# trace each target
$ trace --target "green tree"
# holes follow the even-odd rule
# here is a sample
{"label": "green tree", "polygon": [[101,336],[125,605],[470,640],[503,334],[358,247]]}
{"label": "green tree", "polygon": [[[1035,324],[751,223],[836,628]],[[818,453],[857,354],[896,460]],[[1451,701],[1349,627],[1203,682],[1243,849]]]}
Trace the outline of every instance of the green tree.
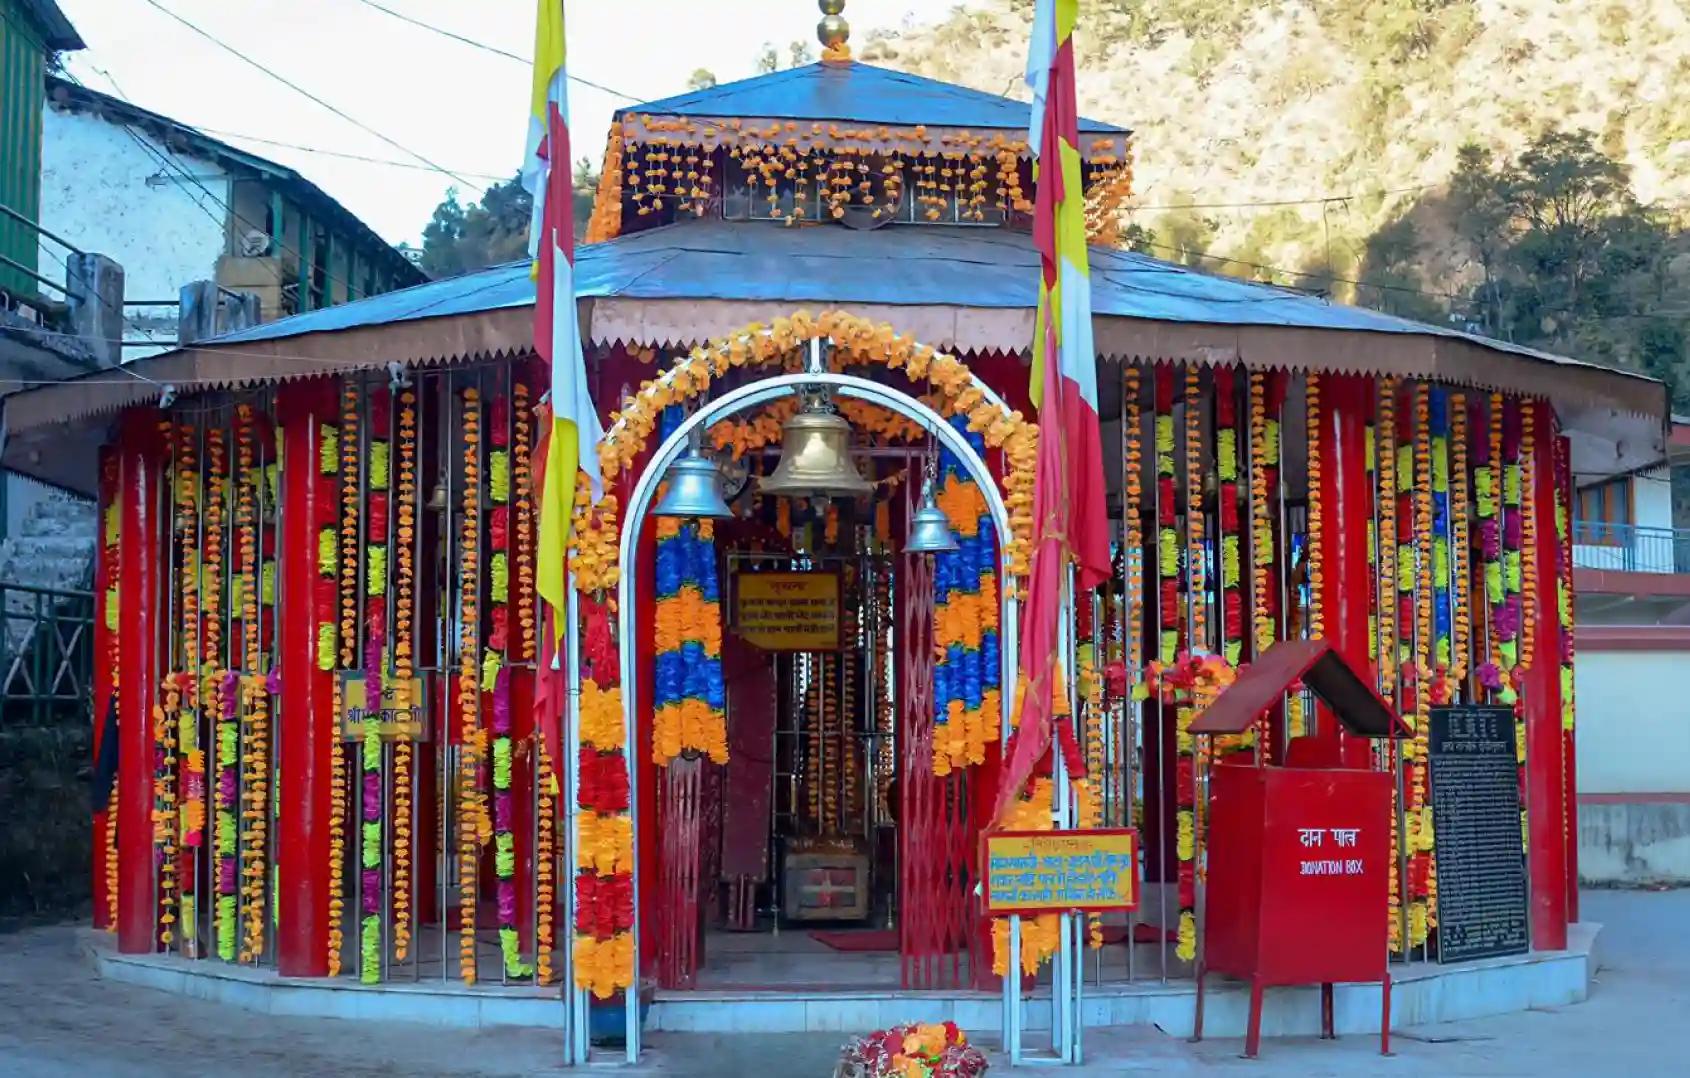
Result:
{"label": "green tree", "polygon": [[1500,297],[1497,280],[1508,245],[1511,219],[1513,214],[1509,177],[1498,171],[1490,151],[1470,142],[1458,149],[1456,169],[1450,180],[1449,191],[1455,232],[1472,247],[1480,267],[1482,278],[1475,297],[1483,332],[1496,335],[1501,324]]}
{"label": "green tree", "polygon": [[[455,187],[450,189],[423,230],[423,268],[431,277],[448,277],[527,257],[534,202],[518,177],[489,186],[479,201],[464,206]],[[598,184],[598,174],[590,159],[583,157],[574,165],[572,210],[578,242],[584,232]]]}

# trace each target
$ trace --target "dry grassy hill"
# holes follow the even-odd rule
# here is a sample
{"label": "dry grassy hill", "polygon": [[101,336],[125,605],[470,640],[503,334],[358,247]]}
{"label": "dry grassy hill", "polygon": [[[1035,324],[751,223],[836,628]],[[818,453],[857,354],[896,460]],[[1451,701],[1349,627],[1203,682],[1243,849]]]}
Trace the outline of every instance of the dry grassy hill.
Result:
{"label": "dry grassy hill", "polygon": [[[1350,277],[1366,275],[1369,239],[1405,215],[1414,222],[1413,278],[1435,292],[1473,283],[1472,255],[1451,233],[1440,193],[1463,142],[1478,141],[1509,159],[1544,129],[1588,128],[1606,153],[1630,166],[1638,199],[1673,211],[1690,193],[1690,37],[1690,2],[1670,0],[1081,0],[1080,89],[1083,113],[1132,126],[1137,131],[1138,222],[1155,231],[1159,255],[1194,249],[1268,266]],[[1020,79],[1031,17],[1031,0],[970,0],[938,24],[872,39],[859,53],[868,61],[1024,97]],[[1229,270],[1317,288],[1323,282],[1234,265]],[[1383,297],[1338,283],[1332,289],[1343,298],[1378,304]]]}

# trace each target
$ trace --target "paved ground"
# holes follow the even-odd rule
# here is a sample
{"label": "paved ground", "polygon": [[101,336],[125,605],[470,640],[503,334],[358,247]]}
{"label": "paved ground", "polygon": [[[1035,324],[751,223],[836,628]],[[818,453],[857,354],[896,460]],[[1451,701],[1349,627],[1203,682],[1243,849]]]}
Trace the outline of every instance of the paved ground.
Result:
{"label": "paved ground", "polygon": [[[0,1075],[57,1076],[65,1074],[159,1076],[236,1073],[242,1078],[275,1075],[530,1075],[556,1072],[557,1033],[519,1030],[469,1034],[426,1027],[370,1026],[348,1021],[264,1017],[159,992],[100,982],[79,955],[74,927],[55,927],[0,936]],[[1147,1029],[1087,1030],[1088,1066],[1062,1073],[1095,1077],[1144,1070],[1171,1072],[1235,1071],[1252,1075],[1623,1075],[1627,1078],[1690,1072],[1684,1060],[1684,1024],[1690,1017],[1690,890],[1664,892],[1586,892],[1584,915],[1605,925],[1599,946],[1604,967],[1588,1003],[1559,1010],[1400,1031],[1393,1036],[1394,1058],[1380,1059],[1373,1038],[1351,1037],[1332,1044],[1308,1040],[1267,1040],[1260,1061],[1242,1061],[1238,1040],[1192,1046]],[[639,1073],[725,1078],[826,1078],[837,1052],[837,1039],[810,1035],[719,1037],[670,1035],[652,1037],[651,1064]]]}

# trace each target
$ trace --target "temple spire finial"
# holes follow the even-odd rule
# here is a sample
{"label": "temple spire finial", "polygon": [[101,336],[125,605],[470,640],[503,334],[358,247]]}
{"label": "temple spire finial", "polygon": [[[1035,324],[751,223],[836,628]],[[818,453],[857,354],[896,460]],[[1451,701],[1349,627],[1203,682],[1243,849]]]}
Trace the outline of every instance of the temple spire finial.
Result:
{"label": "temple spire finial", "polygon": [[824,62],[843,62],[851,59],[851,52],[848,43],[850,28],[842,14],[846,0],[818,0],[818,6],[824,16],[817,25],[818,40],[823,47],[822,58]]}

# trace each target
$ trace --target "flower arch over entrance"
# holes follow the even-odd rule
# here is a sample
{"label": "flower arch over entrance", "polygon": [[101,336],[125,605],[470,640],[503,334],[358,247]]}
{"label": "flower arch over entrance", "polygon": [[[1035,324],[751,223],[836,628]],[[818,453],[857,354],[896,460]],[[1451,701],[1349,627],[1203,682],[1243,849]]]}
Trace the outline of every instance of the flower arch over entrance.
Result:
{"label": "flower arch over entrance", "polygon": [[[600,446],[600,461],[608,481],[625,472],[643,452],[664,408],[704,395],[714,378],[738,366],[778,362],[807,344],[815,357],[824,338],[845,363],[879,363],[931,382],[944,409],[966,418],[988,447],[1004,451],[1007,467],[1002,491],[980,453],[934,408],[910,394],[855,375],[818,369],[761,379],[703,405],[659,445],[634,484],[623,521],[612,498],[591,506],[584,494],[578,503],[571,554],[570,624],[577,625],[566,654],[569,695],[575,714],[565,759],[577,871],[569,889],[569,915],[577,930],[572,955],[571,1030],[584,1057],[589,993],[605,998],[638,982],[639,952],[638,775],[627,753],[638,745],[639,692],[634,617],[617,618],[615,612],[640,610],[639,578],[630,569],[659,484],[692,435],[723,419],[796,394],[802,386],[827,385],[840,397],[879,405],[927,428],[953,454],[980,490],[997,533],[1006,537],[1000,556],[1005,584],[1001,596],[1003,698],[1013,700],[1016,676],[1016,591],[1007,581],[1026,572],[1037,427],[1007,405],[959,360],[844,312],[824,312],[818,319],[801,312],[767,327],[757,325],[695,350],[625,402]],[[639,993],[625,991],[627,1054],[631,1062],[639,1055]],[[606,769],[616,773],[607,798]]]}

